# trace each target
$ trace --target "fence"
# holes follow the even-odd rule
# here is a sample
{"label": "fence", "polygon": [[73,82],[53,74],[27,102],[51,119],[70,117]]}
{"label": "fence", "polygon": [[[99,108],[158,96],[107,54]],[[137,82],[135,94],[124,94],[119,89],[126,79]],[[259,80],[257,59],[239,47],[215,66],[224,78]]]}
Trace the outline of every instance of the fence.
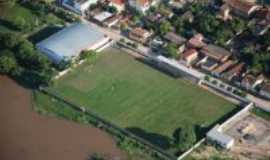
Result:
{"label": "fence", "polygon": [[241,119],[242,117],[246,115],[246,113],[248,113],[254,106],[254,104],[252,103],[250,103],[246,106],[240,111],[226,121],[222,124],[219,126],[219,128],[221,131],[225,130],[225,128],[234,122]]}
{"label": "fence", "polygon": [[167,160],[176,160],[176,157],[166,152],[162,149],[158,147],[153,145],[145,140],[126,130],[117,126],[106,120],[100,117],[94,113],[88,110],[85,110],[85,108],[77,105],[65,99],[54,92],[41,87],[40,90],[41,92],[62,102],[68,106],[76,110],[84,113],[88,115],[94,119],[98,122],[102,124],[106,130],[107,130],[115,136],[120,136],[118,137],[125,136],[131,138],[135,143],[139,143],[143,145],[152,151],[152,153],[153,153],[159,157]]}
{"label": "fence", "polygon": [[[245,98],[234,94],[235,93],[230,92],[225,89],[221,88],[216,85],[211,84],[211,83],[204,80],[202,80],[198,83],[201,84],[205,85],[207,86],[222,93],[231,97],[240,101],[241,102],[245,103],[249,103],[250,101]],[[230,85],[229,87],[231,87]]]}
{"label": "fence", "polygon": [[204,138],[202,139],[198,142],[192,147],[187,151],[178,157],[177,160],[182,160],[183,159],[188,155],[194,150],[199,147],[202,143],[204,143],[206,139]]}

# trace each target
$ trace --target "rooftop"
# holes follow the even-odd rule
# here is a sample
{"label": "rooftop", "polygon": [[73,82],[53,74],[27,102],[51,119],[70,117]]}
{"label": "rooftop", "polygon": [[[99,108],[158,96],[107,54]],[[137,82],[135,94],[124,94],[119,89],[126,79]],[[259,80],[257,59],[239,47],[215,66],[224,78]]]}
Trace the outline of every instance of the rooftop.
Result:
{"label": "rooftop", "polygon": [[137,27],[131,31],[131,33],[136,35],[141,36],[148,34],[150,33],[146,30],[142,28],[138,27]]}
{"label": "rooftop", "polygon": [[206,62],[202,64],[203,66],[207,68],[211,68],[217,65],[218,62],[215,60],[211,58],[208,58]]}
{"label": "rooftop", "polygon": [[219,74],[225,71],[235,63],[231,60],[230,60],[226,62],[221,65],[213,71],[214,73]]}
{"label": "rooftop", "polygon": [[190,56],[194,54],[198,54],[197,50],[193,49],[188,49],[190,50],[186,50],[183,54],[183,59],[186,59]]}
{"label": "rooftop", "polygon": [[119,5],[124,5],[125,4],[125,0],[111,0],[112,3]]}
{"label": "rooftop", "polygon": [[232,53],[223,48],[210,44],[211,45],[208,45],[202,49],[202,52],[206,55],[216,59],[220,60],[227,56],[231,56],[232,54]]}
{"label": "rooftop", "polygon": [[96,28],[89,24],[85,23],[76,23],[78,24],[73,24],[69,26],[54,34],[48,38],[42,41],[37,44],[38,47],[41,47],[51,52],[58,54],[58,56],[72,58],[70,57],[76,56],[83,50],[93,45],[104,38],[106,36],[102,33],[95,29]]}
{"label": "rooftop", "polygon": [[247,75],[246,75],[242,81],[244,83],[250,84],[253,85],[256,81],[256,77],[252,76],[254,75],[249,74]]}
{"label": "rooftop", "polygon": [[183,37],[173,32],[168,32],[164,37],[165,39],[174,43],[178,45],[180,45],[186,42],[186,39]]}
{"label": "rooftop", "polygon": [[94,16],[94,19],[100,22],[102,22],[111,17],[112,17],[112,13],[104,11],[105,12],[102,12]]}
{"label": "rooftop", "polygon": [[228,0],[226,1],[229,6],[238,10],[245,13],[248,13],[252,8],[258,6],[254,3],[243,0]]}
{"label": "rooftop", "polygon": [[227,144],[235,140],[230,136],[225,134],[219,131],[218,128],[219,126],[218,125],[212,129],[207,133],[207,137],[211,137],[210,138],[215,140],[218,141],[223,144]]}
{"label": "rooftop", "polygon": [[270,83],[264,83],[262,87],[262,91],[263,90],[270,93]]}

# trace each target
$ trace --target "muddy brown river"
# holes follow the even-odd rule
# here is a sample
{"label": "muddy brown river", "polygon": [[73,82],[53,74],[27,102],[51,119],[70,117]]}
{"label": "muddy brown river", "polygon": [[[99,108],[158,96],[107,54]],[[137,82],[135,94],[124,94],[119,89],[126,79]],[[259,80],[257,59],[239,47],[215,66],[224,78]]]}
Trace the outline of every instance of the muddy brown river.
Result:
{"label": "muddy brown river", "polygon": [[30,91],[19,86],[13,81],[5,77],[0,77],[0,160],[86,160],[89,155],[93,153],[103,153],[111,156],[110,160],[118,157],[124,159],[124,155],[117,147],[113,139],[107,134],[96,128],[90,126],[80,125],[72,122],[50,117],[42,116],[34,112],[31,108],[31,104]]}

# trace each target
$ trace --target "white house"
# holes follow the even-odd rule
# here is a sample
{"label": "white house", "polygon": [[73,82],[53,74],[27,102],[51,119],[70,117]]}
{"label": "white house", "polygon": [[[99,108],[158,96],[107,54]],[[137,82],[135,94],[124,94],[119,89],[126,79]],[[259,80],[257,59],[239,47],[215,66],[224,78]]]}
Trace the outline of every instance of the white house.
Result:
{"label": "white house", "polygon": [[120,12],[121,12],[125,10],[125,4],[126,0],[110,0],[110,5],[116,7],[119,13]]}
{"label": "white house", "polygon": [[155,0],[129,0],[128,2],[130,7],[131,7],[144,14],[149,8],[157,3],[157,1]]}
{"label": "white house", "polygon": [[93,4],[95,4],[99,1],[97,0],[63,0],[62,3],[63,6],[81,15],[83,15],[86,10]]}

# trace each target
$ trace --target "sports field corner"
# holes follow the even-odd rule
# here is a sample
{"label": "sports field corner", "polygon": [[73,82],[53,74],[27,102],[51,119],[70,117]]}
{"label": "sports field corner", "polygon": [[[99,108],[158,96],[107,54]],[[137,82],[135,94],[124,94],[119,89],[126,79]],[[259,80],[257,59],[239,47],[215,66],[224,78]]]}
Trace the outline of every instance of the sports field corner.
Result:
{"label": "sports field corner", "polygon": [[181,79],[176,79],[165,74],[135,59],[129,55],[113,48],[110,48],[99,54],[94,61],[84,63],[76,68],[71,72],[55,82],[54,86],[50,87],[65,98],[77,104],[83,106],[115,124],[128,130],[158,146],[164,149],[169,149],[170,143],[172,141],[174,132],[184,125],[191,125],[199,130],[195,130],[197,135],[201,136],[206,132],[197,128],[207,128],[224,119],[233,113],[238,109],[235,105],[213,94],[202,89],[188,81]]}

